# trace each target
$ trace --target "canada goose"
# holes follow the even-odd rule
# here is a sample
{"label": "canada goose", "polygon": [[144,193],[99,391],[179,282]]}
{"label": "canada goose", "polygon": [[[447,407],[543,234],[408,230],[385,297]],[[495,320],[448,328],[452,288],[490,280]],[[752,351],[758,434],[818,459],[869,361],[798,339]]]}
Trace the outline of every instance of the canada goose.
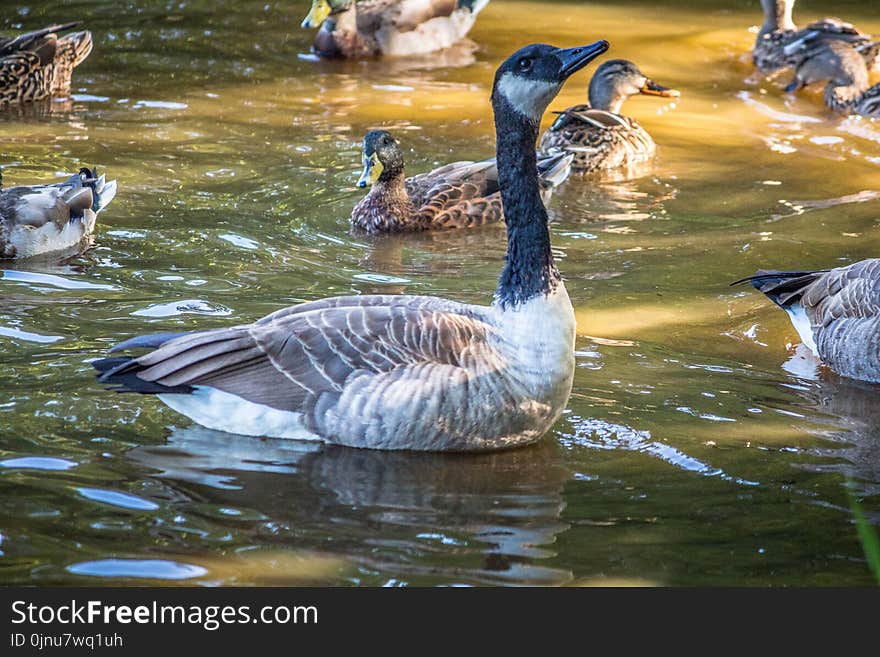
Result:
{"label": "canada goose", "polygon": [[39,100],[54,95],[69,95],[73,69],[85,60],[92,50],[93,44],[90,32],[86,31],[75,32],[58,39],[57,33],[75,27],[77,22],[60,25],[56,25],[15,37],[0,37],[0,110],[10,104]]}
{"label": "canada goose", "polygon": [[757,69],[768,73],[783,68],[795,66],[816,47],[830,41],[841,41],[851,43],[857,47],[870,66],[876,67],[880,66],[880,44],[873,42],[870,36],[861,33],[852,25],[834,17],[828,17],[810,24],[799,30],[791,18],[795,0],[760,0],[764,13],[764,21],[757,37],[753,51],[753,60]]}
{"label": "canada goose", "polygon": [[489,0],[366,0],[359,2],[352,0],[313,0],[311,10],[302,23],[303,28],[319,28],[313,47],[315,53],[323,56],[353,58],[381,55],[404,56],[432,52],[450,47],[466,35]]}
{"label": "canada goose", "polygon": [[104,175],[98,176],[96,170],[82,169],[62,183],[30,186],[22,186],[0,189],[0,258],[28,257],[75,246],[85,241],[92,235],[98,213],[108,205],[116,194],[116,181],[107,182]]}
{"label": "canada goose", "polygon": [[[429,172],[405,178],[403,153],[396,139],[385,130],[372,130],[365,136],[363,144],[364,169],[357,185],[363,187],[370,183],[371,191],[353,208],[350,221],[355,229],[368,233],[405,232],[478,226],[503,220],[503,211],[498,179],[498,167],[495,158],[475,162],[465,161],[449,164]],[[566,153],[558,153],[539,159],[537,163],[543,203],[547,204],[554,188],[563,182],[569,175],[572,156]]]}
{"label": "canada goose", "polygon": [[794,79],[785,89],[791,93],[813,83],[827,81],[824,93],[825,104],[831,109],[838,112],[876,118],[880,118],[880,83],[869,88],[869,74],[864,60],[851,45],[844,42],[830,42],[815,51],[797,67]]}
{"label": "canada goose", "polygon": [[787,312],[804,345],[825,364],[842,376],[872,382],[880,382],[880,263],[880,259],[868,259],[853,264],[828,270],[787,272],[767,270],[760,270],[754,275],[735,283],[749,282]]}
{"label": "canada goose", "polygon": [[540,152],[546,156],[561,150],[573,153],[572,172],[587,173],[633,165],[650,160],[655,153],[656,144],[644,128],[634,119],[620,115],[620,109],[627,98],[640,94],[644,95],[676,98],[681,95],[678,91],[661,86],[641,73],[636,65],[627,60],[608,60],[598,67],[590,82],[588,93],[589,104],[573,106],[564,111],[541,137]]}
{"label": "canada goose", "polygon": [[140,356],[95,360],[100,380],[123,390],[157,394],[167,405],[208,428],[268,437],[317,439],[355,447],[444,451],[474,451],[506,448],[536,442],[562,413],[571,390],[574,367],[575,318],[573,308],[552,257],[546,211],[539,193],[535,144],[542,114],[568,77],[608,48],[608,42],[566,49],[541,44],[528,45],[507,58],[496,72],[491,99],[495,117],[499,182],[507,225],[508,255],[491,306],[470,305],[436,297],[396,295],[334,297],[282,309],[252,324],[214,330],[135,337],[116,346],[111,351],[140,348],[152,350]]}

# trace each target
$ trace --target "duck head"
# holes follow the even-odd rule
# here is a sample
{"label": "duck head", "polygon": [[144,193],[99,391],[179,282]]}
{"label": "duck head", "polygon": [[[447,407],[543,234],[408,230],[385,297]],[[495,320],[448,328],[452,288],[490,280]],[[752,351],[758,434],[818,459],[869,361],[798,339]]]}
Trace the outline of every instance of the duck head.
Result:
{"label": "duck head", "polygon": [[326,19],[331,15],[337,14],[349,10],[353,5],[355,0],[313,0],[311,8],[308,14],[300,26],[305,29],[319,28]]}
{"label": "duck head", "polygon": [[492,104],[505,103],[514,111],[535,122],[539,122],[547,107],[569,77],[609,48],[608,41],[601,40],[585,46],[564,49],[545,44],[534,44],[521,48],[503,62],[496,72],[492,94]]}
{"label": "duck head", "polygon": [[596,71],[590,82],[588,94],[591,108],[602,110],[618,114],[625,99],[637,95],[643,95],[678,98],[681,94],[676,90],[664,87],[644,75],[635,64],[627,60],[618,59],[604,62]]}
{"label": "duck head", "polygon": [[398,143],[390,133],[384,130],[372,130],[365,135],[363,142],[363,171],[356,185],[360,188],[380,182],[386,182],[403,175],[404,169],[404,159],[402,151]]}

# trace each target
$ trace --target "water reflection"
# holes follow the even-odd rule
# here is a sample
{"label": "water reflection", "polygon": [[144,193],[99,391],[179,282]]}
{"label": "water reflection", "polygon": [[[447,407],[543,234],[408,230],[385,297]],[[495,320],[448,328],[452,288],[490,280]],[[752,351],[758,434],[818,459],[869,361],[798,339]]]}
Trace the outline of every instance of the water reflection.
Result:
{"label": "water reflection", "polygon": [[653,171],[653,166],[649,163],[638,180],[630,179],[636,177],[621,171],[621,179],[605,178],[600,180],[584,179],[572,177],[559,193],[560,215],[565,216],[567,223],[578,220],[595,221],[614,221],[631,222],[667,216],[666,204],[676,199],[679,193],[674,181],[648,175]]}
{"label": "water reflection", "polygon": [[264,519],[257,534],[270,535],[273,542],[296,542],[341,552],[360,565],[360,577],[369,583],[449,581],[462,583],[501,582],[557,585],[573,578],[571,572],[541,564],[556,554],[551,545],[570,526],[560,518],[564,505],[561,489],[570,476],[558,447],[549,441],[532,448],[486,455],[456,455],[389,453],[328,446],[308,442],[254,439],[193,427],[174,430],[164,445],[136,447],[127,453],[129,459],[148,469],[192,502],[261,515]]}
{"label": "water reflection", "polygon": [[[810,384],[803,386],[800,392],[812,407],[825,418],[829,428],[822,436],[829,442],[810,449],[809,453],[818,458],[801,466],[812,471],[838,473],[852,481],[856,494],[863,496],[880,496],[880,386],[842,378],[823,367],[818,372],[817,378]],[[880,522],[880,514],[873,514],[873,522]]]}

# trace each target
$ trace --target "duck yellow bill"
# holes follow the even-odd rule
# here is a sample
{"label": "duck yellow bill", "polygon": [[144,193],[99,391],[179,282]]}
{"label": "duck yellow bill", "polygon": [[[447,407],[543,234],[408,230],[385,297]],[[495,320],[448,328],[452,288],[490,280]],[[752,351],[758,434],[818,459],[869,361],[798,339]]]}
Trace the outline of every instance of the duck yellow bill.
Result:
{"label": "duck yellow bill", "polygon": [[645,83],[640,89],[640,93],[644,95],[651,95],[665,97],[680,97],[680,93],[678,90],[667,88],[658,84],[650,79],[646,79]]}
{"label": "duck yellow bill", "polygon": [[368,159],[365,159],[364,164],[364,168],[362,173],[356,184],[357,187],[362,188],[375,183],[381,175],[383,171],[383,166],[374,152],[374,154]]}
{"label": "duck yellow bill", "polygon": [[303,21],[301,27],[305,29],[318,28],[331,13],[331,8],[327,0],[314,0],[309,13]]}

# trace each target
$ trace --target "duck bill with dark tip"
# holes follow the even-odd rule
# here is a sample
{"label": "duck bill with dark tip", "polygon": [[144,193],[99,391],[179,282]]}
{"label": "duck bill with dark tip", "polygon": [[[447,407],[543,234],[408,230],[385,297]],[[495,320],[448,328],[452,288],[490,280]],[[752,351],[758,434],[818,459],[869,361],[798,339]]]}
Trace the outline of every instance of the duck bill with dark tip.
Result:
{"label": "duck bill with dark tip", "polygon": [[678,98],[680,96],[680,92],[674,89],[668,88],[661,85],[650,79],[646,78],[644,83],[639,91],[643,95]]}

